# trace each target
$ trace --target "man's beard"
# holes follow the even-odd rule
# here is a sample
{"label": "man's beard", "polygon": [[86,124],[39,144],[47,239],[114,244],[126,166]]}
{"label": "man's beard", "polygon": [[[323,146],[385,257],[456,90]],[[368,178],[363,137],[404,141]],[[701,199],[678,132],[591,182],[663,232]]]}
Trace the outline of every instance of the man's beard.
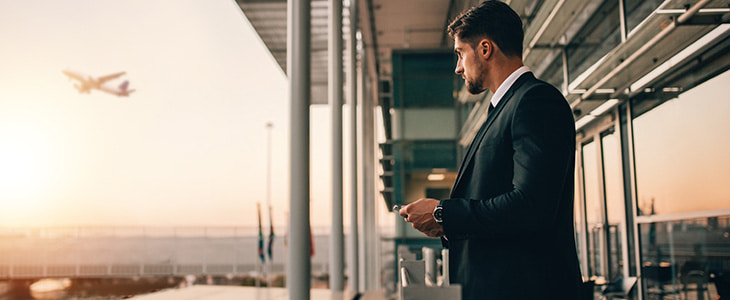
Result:
{"label": "man's beard", "polygon": [[476,95],[486,90],[486,89],[477,84],[477,83],[466,80],[466,84],[467,90],[470,94],[475,95]]}
{"label": "man's beard", "polygon": [[470,94],[475,95],[479,94],[485,91],[487,89],[481,85],[485,82],[485,74],[486,70],[483,66],[483,62],[477,57],[475,57],[476,66],[475,64],[474,70],[478,70],[474,73],[477,74],[476,78],[472,81],[465,77],[466,84],[467,90]]}

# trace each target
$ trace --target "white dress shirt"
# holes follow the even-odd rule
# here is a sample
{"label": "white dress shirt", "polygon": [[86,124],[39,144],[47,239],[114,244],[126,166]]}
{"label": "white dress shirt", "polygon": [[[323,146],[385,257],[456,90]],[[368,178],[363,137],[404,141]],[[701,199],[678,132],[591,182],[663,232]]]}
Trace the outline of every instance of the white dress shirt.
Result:
{"label": "white dress shirt", "polygon": [[500,85],[494,93],[490,101],[495,108],[501,100],[501,99],[519,77],[525,73],[530,72],[529,68],[526,66],[522,66],[509,75]]}

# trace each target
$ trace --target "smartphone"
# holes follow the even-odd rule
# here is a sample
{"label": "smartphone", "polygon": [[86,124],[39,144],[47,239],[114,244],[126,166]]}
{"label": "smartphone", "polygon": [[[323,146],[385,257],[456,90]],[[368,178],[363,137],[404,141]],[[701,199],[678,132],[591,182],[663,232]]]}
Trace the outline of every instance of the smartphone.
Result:
{"label": "smartphone", "polygon": [[407,206],[407,204],[397,204],[393,206],[392,211],[396,213],[398,213],[400,210],[401,209]]}

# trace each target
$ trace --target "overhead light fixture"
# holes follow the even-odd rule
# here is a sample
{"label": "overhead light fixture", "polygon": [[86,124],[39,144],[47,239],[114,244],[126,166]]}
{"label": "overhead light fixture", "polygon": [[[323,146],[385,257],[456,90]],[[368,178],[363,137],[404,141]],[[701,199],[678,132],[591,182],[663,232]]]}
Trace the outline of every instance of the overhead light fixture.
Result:
{"label": "overhead light fixture", "polygon": [[445,178],[445,174],[434,174],[432,173],[427,176],[428,181],[443,181]]}

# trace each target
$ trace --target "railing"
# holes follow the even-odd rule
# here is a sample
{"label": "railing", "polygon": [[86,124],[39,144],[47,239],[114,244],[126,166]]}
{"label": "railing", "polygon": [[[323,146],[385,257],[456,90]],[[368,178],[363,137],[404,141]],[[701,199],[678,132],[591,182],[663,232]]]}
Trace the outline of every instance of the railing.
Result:
{"label": "railing", "polygon": [[[143,276],[227,275],[267,273],[283,273],[285,269],[286,249],[284,245],[284,228],[274,228],[278,234],[273,243],[273,260],[264,268],[258,255],[258,227],[68,227],[58,228],[0,228],[0,279],[66,277],[120,277]],[[327,236],[315,235],[316,254],[313,258],[313,271],[325,270],[327,262]],[[264,235],[268,239],[268,229]]]}
{"label": "railing", "polygon": [[398,268],[399,280],[400,283],[398,297],[399,300],[419,300],[442,299],[461,300],[461,286],[457,284],[451,285],[449,282],[448,265],[448,250],[442,250],[441,276],[438,276],[439,270],[435,250],[427,247],[422,248],[423,260],[416,260],[416,255],[408,250],[406,246],[402,246],[399,250]]}
{"label": "railing", "polygon": [[[261,266],[256,265],[214,264],[145,264],[135,265],[119,264],[97,265],[69,265],[27,264],[25,265],[0,265],[0,279],[4,278],[11,279],[36,278],[97,277],[170,276],[201,275],[218,275],[223,276],[241,274],[249,274],[252,272],[261,272]],[[276,273],[281,273],[284,269],[283,264],[276,264],[272,271]]]}

